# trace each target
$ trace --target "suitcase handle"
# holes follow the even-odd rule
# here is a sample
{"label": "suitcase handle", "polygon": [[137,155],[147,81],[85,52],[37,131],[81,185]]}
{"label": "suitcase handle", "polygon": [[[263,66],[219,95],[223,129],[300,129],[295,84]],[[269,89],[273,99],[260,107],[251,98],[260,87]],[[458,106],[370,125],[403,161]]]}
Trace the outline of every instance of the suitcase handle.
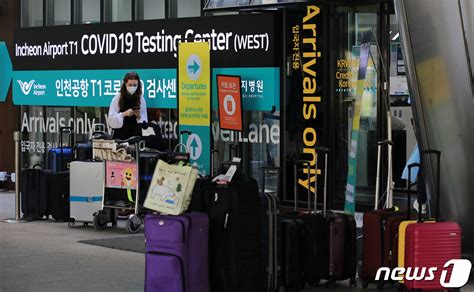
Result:
{"label": "suitcase handle", "polygon": [[73,142],[72,144],[73,131],[73,127],[62,127],[58,130],[60,131],[59,136],[59,144],[60,154],[60,171],[64,170],[63,169],[63,155],[64,157],[63,148],[63,134],[68,134],[69,136],[69,147],[72,148]]}
{"label": "suitcase handle", "polygon": [[[380,183],[381,179],[380,175],[381,169],[381,160],[382,148],[385,144],[386,145],[390,147],[393,147],[393,141],[389,140],[385,140],[377,142],[377,163],[376,178],[375,199],[374,210],[378,210],[379,201],[380,193]],[[392,208],[393,199],[389,197],[391,196],[387,193],[386,203],[386,207],[388,208]],[[392,202],[389,201],[392,200]]]}
{"label": "suitcase handle", "polygon": [[[410,215],[411,203],[411,198],[412,190],[411,177],[412,169],[416,167],[420,168],[420,164],[418,163],[412,163],[407,166],[408,168],[408,177],[407,184],[408,182],[407,193],[408,198],[407,205],[407,219],[410,220],[411,214]],[[419,215],[418,218],[419,220]]]}
{"label": "suitcase handle", "polygon": [[381,146],[386,145],[392,145],[394,144],[393,141],[389,140],[382,140],[384,141],[380,141],[376,144]]}
{"label": "suitcase handle", "polygon": [[39,163],[38,163],[32,166],[34,167],[31,168],[36,169],[44,169],[43,165]]}
{"label": "suitcase handle", "polygon": [[133,136],[127,139],[121,140],[122,139],[117,139],[114,141],[118,144],[128,143],[131,144],[139,144],[139,143],[142,139],[142,137],[138,136]]}
{"label": "suitcase handle", "polygon": [[234,144],[230,143],[229,146],[229,160],[232,161],[233,159],[233,157],[238,157],[240,149],[238,144]]}
{"label": "suitcase handle", "polygon": [[[437,163],[436,186],[435,188],[436,198],[436,221],[439,222],[440,220],[440,171],[440,167],[441,151],[436,150],[432,149],[427,149],[420,152],[420,171],[424,164],[424,158],[423,160],[424,155],[429,155],[434,154],[436,155]],[[420,212],[418,219],[420,220],[421,215],[422,206],[419,206]],[[426,185],[426,181],[425,179],[425,183]]]}
{"label": "suitcase handle", "polygon": [[[63,134],[68,134],[70,137],[71,139],[73,131],[73,127],[61,127],[59,131],[60,131],[59,135],[59,139],[60,147],[61,149],[63,146]],[[70,138],[69,141],[69,147],[72,147],[72,142]]]}
{"label": "suitcase handle", "polygon": [[327,147],[323,147],[317,146],[319,147],[315,147],[315,150],[318,152],[329,153],[329,148]]}
{"label": "suitcase handle", "polygon": [[294,211],[298,211],[298,165],[302,165],[307,167],[308,174],[307,172],[308,178],[308,212],[310,212],[310,184],[309,186],[310,178],[310,162],[306,160],[297,159],[293,161],[294,167]]}
{"label": "suitcase handle", "polygon": [[105,124],[99,123],[97,123],[93,125],[93,132],[97,132],[106,133],[106,129]]}
{"label": "suitcase handle", "polygon": [[216,176],[215,169],[215,165],[219,166],[219,162],[218,151],[217,149],[212,149],[211,152],[211,176],[212,178],[215,174]]}
{"label": "suitcase handle", "polygon": [[266,181],[266,174],[268,173],[272,173],[277,175],[277,195],[279,194],[279,190],[280,172],[280,167],[272,166],[263,166],[262,168],[261,166],[262,176],[262,188],[261,192],[264,193],[265,193]]}
{"label": "suitcase handle", "polygon": [[188,135],[188,139],[189,137],[192,133],[191,131],[187,130],[182,130],[178,133],[180,133],[180,140],[179,144],[184,144],[182,145],[187,144],[183,142],[183,137],[185,134]]}
{"label": "suitcase handle", "polygon": [[[315,147],[315,151],[324,153],[324,172],[323,177],[324,181],[323,188],[323,214],[324,218],[326,218],[327,210],[327,168],[328,164],[329,148],[325,147]],[[318,192],[318,172],[317,174],[318,168],[319,160],[316,155],[315,172],[315,180],[314,185],[315,189],[314,200],[314,209],[315,215],[317,210]]]}

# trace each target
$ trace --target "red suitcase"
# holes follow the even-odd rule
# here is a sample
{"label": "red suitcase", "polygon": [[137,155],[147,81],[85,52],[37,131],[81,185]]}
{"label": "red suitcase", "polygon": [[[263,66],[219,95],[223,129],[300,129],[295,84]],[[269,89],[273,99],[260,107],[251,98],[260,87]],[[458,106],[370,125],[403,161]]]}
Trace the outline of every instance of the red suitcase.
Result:
{"label": "red suitcase", "polygon": [[[388,224],[391,217],[395,216],[399,216],[403,213],[394,210],[393,208],[383,209],[378,209],[378,188],[376,189],[375,210],[364,213],[363,222],[363,252],[362,265],[359,271],[359,276],[362,281],[362,285],[365,289],[370,282],[375,280],[378,269],[384,265],[387,259],[387,253],[390,249],[390,236],[386,236],[387,231],[390,235],[390,224]],[[390,145],[393,143],[389,141],[378,142],[377,175],[377,183],[380,179],[380,171],[381,147],[386,144]],[[387,206],[392,206],[390,196],[387,194]],[[384,284],[384,280],[380,280],[378,283],[378,288],[383,288]]]}
{"label": "red suitcase", "polygon": [[444,289],[440,284],[441,274],[446,262],[452,259],[461,259],[461,228],[456,222],[439,222],[428,224],[422,222],[411,224],[407,227],[406,240],[405,265],[407,269],[410,268],[423,267],[427,268],[436,267],[437,269],[434,273],[435,279],[430,281],[426,280],[408,280],[405,274],[405,285],[407,289],[439,290]]}
{"label": "red suitcase", "polygon": [[[359,273],[359,277],[363,280],[362,285],[365,289],[368,286],[369,282],[374,281],[378,270],[380,267],[384,266],[384,261],[387,248],[386,248],[390,243],[385,241],[385,232],[387,229],[387,220],[391,217],[400,215],[402,213],[391,209],[382,209],[380,210],[375,210],[364,213],[363,222],[363,256],[362,269]],[[384,284],[383,280],[378,282],[379,288],[382,288]]]}
{"label": "red suitcase", "polygon": [[[405,275],[405,287],[410,290],[436,290],[445,289],[441,284],[441,275],[445,265],[449,260],[456,259],[461,259],[461,235],[462,231],[459,225],[454,222],[439,222],[440,216],[440,152],[435,150],[427,150],[421,152],[421,165],[423,165],[423,156],[426,154],[436,154],[437,160],[437,164],[436,193],[437,197],[436,206],[437,222],[429,224],[423,223],[421,211],[418,215],[418,223],[410,224],[407,228],[405,242],[405,269],[420,267],[420,269],[424,267],[427,269],[432,268],[436,268],[434,275],[434,280],[429,280],[425,279],[419,280],[414,280],[408,279],[408,275]],[[422,210],[421,204],[419,209]]]}

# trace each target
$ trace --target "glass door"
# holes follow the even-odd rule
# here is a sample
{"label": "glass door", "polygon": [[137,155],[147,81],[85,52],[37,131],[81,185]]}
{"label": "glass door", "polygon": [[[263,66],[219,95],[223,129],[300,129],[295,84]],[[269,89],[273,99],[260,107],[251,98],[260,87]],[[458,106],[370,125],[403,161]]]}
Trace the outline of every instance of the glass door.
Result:
{"label": "glass door", "polygon": [[378,131],[378,108],[379,84],[378,80],[379,52],[376,39],[378,34],[378,5],[368,5],[366,6],[346,6],[333,8],[333,21],[331,37],[331,45],[330,76],[331,90],[330,94],[332,118],[330,127],[332,136],[333,167],[332,174],[334,190],[332,199],[338,209],[354,205],[362,202],[372,204],[375,189]]}

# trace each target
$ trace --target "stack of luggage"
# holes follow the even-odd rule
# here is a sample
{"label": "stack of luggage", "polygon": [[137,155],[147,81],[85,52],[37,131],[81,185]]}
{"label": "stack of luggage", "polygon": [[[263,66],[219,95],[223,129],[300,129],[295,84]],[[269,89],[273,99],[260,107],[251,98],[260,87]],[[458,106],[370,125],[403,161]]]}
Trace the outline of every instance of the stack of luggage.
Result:
{"label": "stack of luggage", "polygon": [[[327,280],[326,284],[327,288],[333,288],[337,281],[349,280],[349,285],[353,288],[356,284],[356,227],[354,217],[340,212],[326,210],[327,193],[326,182],[327,165],[329,149],[317,147],[317,153],[324,153],[324,184],[318,184],[317,174],[314,185],[314,209],[311,211],[311,194],[310,187],[308,184],[308,209],[305,213],[298,209],[298,185],[294,185],[295,200],[294,211],[281,215],[282,242],[284,281],[284,287],[299,290],[308,284],[316,285],[322,280]],[[311,181],[310,173],[317,173],[318,165],[316,160],[314,172],[310,167],[310,161],[295,160],[294,165],[294,179],[297,183],[299,167],[304,169],[303,173],[308,175],[307,182]],[[317,212],[317,194],[323,185],[324,197],[323,210]]]}
{"label": "stack of luggage", "polygon": [[[280,169],[276,167],[262,167],[262,184],[259,192],[257,180],[246,175],[238,167],[231,182],[217,183],[210,178],[201,178],[196,181],[190,207],[191,212],[177,216],[148,214],[145,220],[146,251],[146,291],[201,291],[199,287],[208,287],[209,291],[299,291],[308,285],[317,285],[321,280],[325,280],[328,287],[332,288],[337,281],[348,280],[351,286],[355,286],[356,268],[356,241],[355,222],[353,216],[326,210],[326,203],[322,211],[310,210],[303,212],[298,208],[297,187],[295,186],[295,211],[279,214],[280,205],[278,191],[268,191],[265,187],[266,175],[276,175],[279,182]],[[207,241],[208,245],[200,246],[200,254],[208,254],[207,258],[191,259],[189,253],[180,252],[189,249],[186,237],[194,231],[186,228],[200,225],[201,236],[208,231],[208,239],[200,238],[201,242]],[[294,161],[296,175],[303,163],[306,171],[309,166],[309,161]],[[316,191],[324,186],[324,202],[326,202],[326,177],[322,183],[315,182]],[[202,267],[209,265],[208,269],[203,269],[190,276],[190,269],[195,269],[195,265]],[[325,148],[317,148],[319,152],[324,153],[325,170],[329,151]],[[220,172],[226,171],[229,167],[238,163],[223,163]],[[317,205],[317,193],[313,204]],[[193,275],[199,275],[199,282]],[[173,285],[162,283],[169,283],[173,278]],[[312,168],[307,173],[315,173]],[[174,268],[165,268],[172,264]],[[185,286],[187,290],[179,290]]]}
{"label": "stack of luggage", "polygon": [[[411,169],[415,167],[419,168],[418,180],[424,179],[421,183],[419,181],[418,214],[417,218],[411,215],[411,184],[408,180],[407,194],[408,192],[407,212],[405,213],[391,209],[375,210],[364,214],[364,253],[362,269],[358,274],[363,280],[363,286],[367,287],[371,281],[376,280],[377,272],[381,267],[388,267],[392,270],[398,268],[410,269],[416,267],[436,268],[433,279],[427,279],[415,280],[405,274],[399,274],[399,291],[410,290],[443,290],[440,280],[443,267],[449,260],[461,258],[461,228],[456,222],[440,222],[440,152],[433,150],[421,151],[421,162],[409,165],[409,178],[411,178]],[[423,207],[422,203],[426,200],[426,194],[420,193],[425,184],[423,172],[424,164],[424,156],[435,154],[437,171],[436,180],[436,210],[437,218],[424,219],[422,213]],[[387,281],[394,281],[387,275],[377,275],[382,276],[377,283],[378,288],[382,289]]]}
{"label": "stack of luggage", "polygon": [[[146,270],[145,291],[195,291],[199,292],[242,291],[300,291],[308,286],[316,286],[324,279],[327,288],[333,288],[338,281],[348,281],[350,287],[356,287],[356,224],[353,216],[327,209],[327,176],[329,149],[317,146],[316,151],[324,162],[323,176],[318,174],[318,158],[312,161],[298,159],[292,160],[294,176],[294,209],[286,212],[280,205],[280,167],[262,167],[260,191],[257,180],[244,173],[239,162],[221,163],[219,173],[233,173],[231,179],[222,174],[220,181],[210,177],[194,178],[189,190],[183,180],[172,190],[175,195],[187,190],[185,207],[174,215],[165,215],[163,210],[145,210]],[[456,222],[440,222],[440,151],[422,151],[420,164],[409,165],[409,178],[414,167],[419,167],[419,192],[423,192],[424,183],[423,176],[424,156],[435,154],[438,172],[436,178],[436,218],[425,219],[422,213],[422,203],[426,200],[420,200],[418,216],[411,214],[411,182],[407,188],[407,211],[403,212],[393,208],[377,209],[367,212],[363,216],[363,260],[359,274],[364,288],[376,280],[380,290],[389,281],[396,284],[389,276],[380,274],[380,268],[436,267],[435,281],[417,280],[399,274],[399,290],[442,289],[439,281],[443,267],[449,260],[461,258],[461,229]],[[93,214],[103,208],[105,166],[103,162],[95,162],[89,143],[78,144],[72,149],[72,128],[60,128],[60,146],[48,152],[48,170],[39,165],[21,172],[21,189],[22,211],[27,219],[40,219],[51,216],[58,221],[96,222]],[[178,148],[185,145],[181,143],[172,151],[163,152],[149,149],[140,152],[136,160],[141,188],[139,206],[146,206],[145,197],[150,194],[152,183],[165,189],[164,178],[156,176],[161,161],[188,169],[189,153]],[[301,208],[299,178],[307,174],[307,208]],[[277,182],[277,189],[270,191],[265,188],[268,175],[273,175]],[[117,217],[114,210],[107,220],[115,224]],[[68,146],[63,145],[64,134],[70,134]],[[176,198],[165,196],[163,200],[176,202]],[[321,189],[323,196],[322,205],[317,198]],[[93,133],[97,138],[106,133],[101,131]],[[84,180],[88,182],[87,186],[82,185]]]}
{"label": "stack of luggage", "polygon": [[[34,220],[47,218],[51,215],[56,221],[69,221],[69,165],[72,160],[72,128],[68,127],[60,128],[59,139],[59,147],[50,149],[48,153],[48,169],[46,169],[40,164],[35,165],[32,169],[26,169],[21,172],[20,185],[22,211],[24,218]],[[63,146],[63,134],[69,135],[69,146]]]}

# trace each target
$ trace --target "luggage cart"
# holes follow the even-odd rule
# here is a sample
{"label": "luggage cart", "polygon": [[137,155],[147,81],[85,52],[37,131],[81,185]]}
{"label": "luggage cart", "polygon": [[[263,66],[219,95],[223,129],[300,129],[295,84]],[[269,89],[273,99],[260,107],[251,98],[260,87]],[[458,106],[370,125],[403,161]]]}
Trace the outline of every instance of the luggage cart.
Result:
{"label": "luggage cart", "polygon": [[[118,209],[133,210],[133,214],[129,215],[127,219],[126,226],[129,233],[137,233],[144,221],[144,215],[150,211],[143,206],[146,195],[144,192],[143,200],[140,191],[143,183],[145,188],[149,187],[150,182],[153,172],[151,172],[143,177],[140,173],[141,166],[140,163],[141,154],[145,149],[145,141],[141,140],[136,136],[122,142],[134,141],[139,139],[135,144],[135,160],[128,165],[132,170],[136,181],[136,185],[125,188],[121,186],[114,186],[114,182],[108,182],[107,179],[111,174],[111,170],[106,168],[113,166],[114,161],[104,161],[104,172],[105,176],[104,185],[104,189],[102,201],[102,210],[95,213],[93,222],[95,229],[100,230],[105,229],[108,223],[112,223],[112,227],[117,227]],[[144,158],[148,157],[159,157],[169,163],[176,163],[180,161],[189,162],[190,155],[183,141],[183,135],[191,135],[191,131],[180,131],[180,142],[174,147],[173,151],[163,152],[144,152]],[[124,189],[126,193],[135,192],[135,202],[134,206],[119,206],[109,200],[114,197],[116,198],[121,196],[122,198],[133,197],[133,195],[124,193]],[[110,192],[115,193],[115,195],[110,196]],[[117,193],[122,193],[122,195],[117,195]],[[118,162],[125,164],[127,162]]]}
{"label": "luggage cart", "polygon": [[[117,227],[118,209],[134,211],[128,217],[126,223],[126,228],[129,233],[137,233],[143,223],[143,219],[140,215],[140,176],[139,171],[140,151],[144,149],[145,144],[144,141],[135,142],[135,156],[133,161],[111,161],[105,160],[104,165],[105,180],[104,183],[104,189],[102,201],[102,210],[95,213],[93,222],[95,229],[100,230],[105,229],[108,223],[112,223],[112,227]],[[136,199],[133,201],[133,196]]]}

